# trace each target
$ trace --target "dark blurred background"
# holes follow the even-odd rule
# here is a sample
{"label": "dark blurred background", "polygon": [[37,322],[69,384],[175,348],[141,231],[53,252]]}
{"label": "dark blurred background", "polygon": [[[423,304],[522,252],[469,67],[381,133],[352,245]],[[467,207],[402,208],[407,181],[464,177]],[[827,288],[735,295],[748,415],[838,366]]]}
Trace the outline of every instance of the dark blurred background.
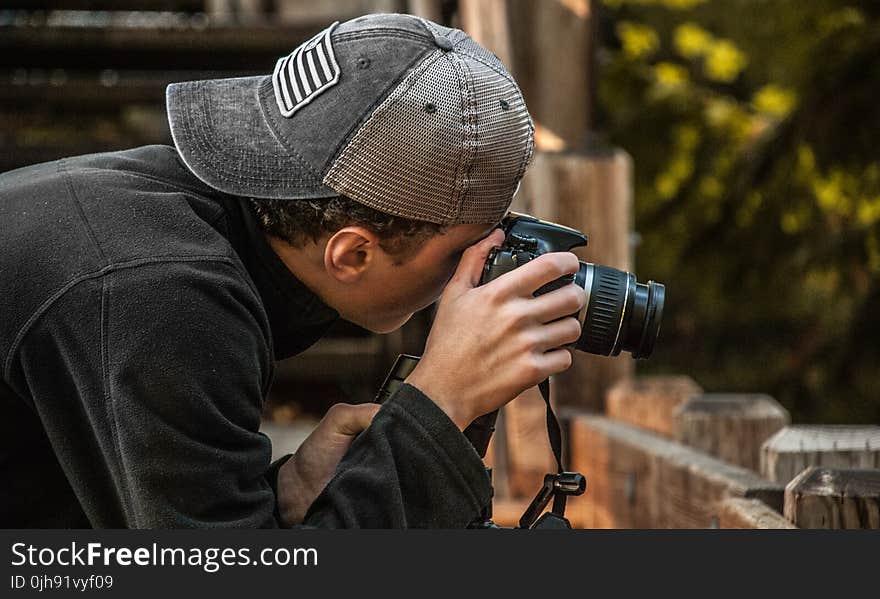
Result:
{"label": "dark blurred background", "polygon": [[[591,3],[593,85],[583,104],[592,114],[590,146],[619,146],[633,156],[635,263],[640,280],[651,278],[668,284],[665,320],[654,359],[638,365],[638,373],[688,373],[707,390],[766,392],[783,402],[796,422],[880,422],[880,343],[880,149],[880,2],[816,0],[607,0]],[[331,2],[296,0],[4,1],[0,10],[0,171],[68,155],[171,142],[164,114],[164,88],[171,81],[268,73],[276,59],[331,22],[370,12],[417,12],[452,25],[459,25],[458,1],[350,0]],[[422,314],[396,335],[378,338],[345,323],[309,353],[281,367],[273,411],[279,421],[320,412],[339,399],[368,400],[396,352],[420,352],[430,315]]]}

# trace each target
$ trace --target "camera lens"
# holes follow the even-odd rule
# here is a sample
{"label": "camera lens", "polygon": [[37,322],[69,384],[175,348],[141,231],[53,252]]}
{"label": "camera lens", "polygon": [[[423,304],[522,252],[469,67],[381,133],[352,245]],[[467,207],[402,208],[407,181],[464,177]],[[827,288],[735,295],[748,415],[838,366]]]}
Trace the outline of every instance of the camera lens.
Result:
{"label": "camera lens", "polygon": [[622,350],[631,352],[633,358],[646,358],[651,355],[659,332],[665,298],[665,286],[650,280],[647,284],[639,284],[633,274],[606,266],[582,262],[574,282],[585,289],[588,299],[586,306],[579,315],[582,326],[581,339],[574,345],[578,349],[592,354],[617,356]]}

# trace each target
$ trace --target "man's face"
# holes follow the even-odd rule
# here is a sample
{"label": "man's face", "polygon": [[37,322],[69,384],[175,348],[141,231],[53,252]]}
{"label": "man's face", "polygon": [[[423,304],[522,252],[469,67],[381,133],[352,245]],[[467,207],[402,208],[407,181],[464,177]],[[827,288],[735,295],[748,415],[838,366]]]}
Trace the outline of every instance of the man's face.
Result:
{"label": "man's face", "polygon": [[413,314],[436,301],[456,269],[464,250],[488,235],[497,226],[484,224],[463,224],[447,228],[444,232],[433,237],[404,257],[389,255],[380,249],[374,253],[373,262],[363,278],[350,289],[350,294],[337,309],[344,318],[374,332],[385,333],[395,330],[407,322]]}

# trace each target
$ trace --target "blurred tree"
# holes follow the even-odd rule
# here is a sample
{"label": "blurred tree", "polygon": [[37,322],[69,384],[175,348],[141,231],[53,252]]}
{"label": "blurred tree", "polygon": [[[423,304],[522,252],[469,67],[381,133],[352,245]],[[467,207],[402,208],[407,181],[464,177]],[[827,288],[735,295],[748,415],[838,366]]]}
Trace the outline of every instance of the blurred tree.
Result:
{"label": "blurred tree", "polygon": [[633,155],[636,169],[636,226],[642,241],[637,253],[638,274],[665,282],[668,288],[666,315],[656,357],[641,367],[646,371],[676,371],[691,374],[708,390],[771,392],[791,410],[796,422],[880,422],[880,142],[880,2],[821,0],[605,0],[601,4],[598,128]]}

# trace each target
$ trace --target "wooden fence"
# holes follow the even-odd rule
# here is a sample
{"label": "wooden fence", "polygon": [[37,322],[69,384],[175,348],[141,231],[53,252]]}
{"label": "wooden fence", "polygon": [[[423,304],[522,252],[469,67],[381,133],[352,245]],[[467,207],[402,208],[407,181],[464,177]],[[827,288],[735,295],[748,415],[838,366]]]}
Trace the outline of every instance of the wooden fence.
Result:
{"label": "wooden fence", "polygon": [[[788,412],[769,396],[705,393],[687,376],[624,379],[609,390],[604,414],[565,407],[560,415],[566,431],[569,468],[587,476],[587,493],[569,500],[567,514],[576,528],[880,528],[880,426],[790,426]],[[523,499],[498,500],[495,521],[512,526]],[[507,462],[507,470],[516,469],[516,463]],[[516,472],[506,472],[507,478],[517,478]]]}

